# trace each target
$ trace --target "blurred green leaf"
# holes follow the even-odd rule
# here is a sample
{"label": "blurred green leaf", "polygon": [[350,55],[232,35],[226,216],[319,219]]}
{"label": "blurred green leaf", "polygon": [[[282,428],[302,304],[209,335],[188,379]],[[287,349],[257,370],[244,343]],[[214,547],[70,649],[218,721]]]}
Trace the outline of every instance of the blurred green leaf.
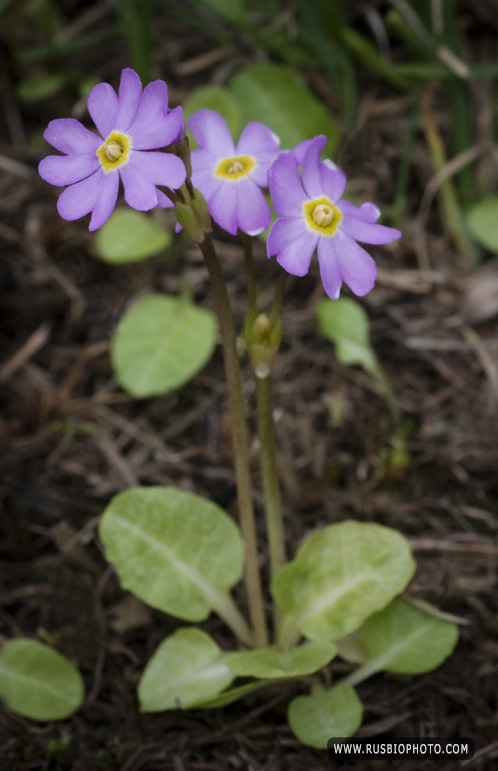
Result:
{"label": "blurred green leaf", "polygon": [[340,684],[329,690],[324,689],[321,685],[315,684],[309,696],[298,696],[291,701],[287,715],[289,724],[296,737],[304,744],[320,749],[326,749],[328,740],[333,737],[348,737],[354,734],[361,724],[363,715],[363,708],[361,702],[353,688],[347,685]]}
{"label": "blurred green leaf", "polygon": [[17,88],[17,92],[20,100],[29,102],[46,99],[55,94],[63,88],[66,83],[66,74],[51,74],[30,78],[22,81]]}
{"label": "blurred green leaf", "polygon": [[247,694],[271,685],[275,685],[275,679],[267,679],[263,680],[253,681],[241,686],[225,691],[210,699],[199,701],[192,708],[219,708],[229,705],[243,697]]}
{"label": "blurred green leaf", "polygon": [[303,140],[324,133],[328,140],[325,150],[329,157],[333,156],[338,144],[340,136],[337,124],[326,108],[309,90],[297,72],[287,66],[265,62],[259,62],[250,65],[238,72],[230,83],[230,90],[240,109],[243,124],[253,121],[259,121],[267,125],[281,138],[281,149],[290,149]]}
{"label": "blurred green leaf", "polygon": [[74,53],[90,49],[94,49],[101,45],[118,36],[119,32],[118,26],[114,24],[109,24],[92,32],[75,37],[61,42],[57,41],[39,45],[34,45],[21,49],[18,56],[20,64],[27,64],[45,60],[51,58],[61,58]]}
{"label": "blurred green leaf", "polygon": [[[222,115],[226,120],[231,133],[236,142],[242,127],[241,112],[239,106],[227,87],[219,86],[206,86],[195,90],[185,101],[183,107],[184,120],[187,122],[188,117],[202,109],[211,109]],[[187,130],[189,141],[192,149],[196,149],[197,145],[190,131]]]}
{"label": "blurred green leaf", "polygon": [[171,709],[188,709],[200,702],[214,698],[235,679],[235,674],[226,664],[227,656],[207,633],[194,627],[178,629],[169,637],[161,643],[146,666],[138,685],[138,693],[141,712],[153,712]]}
{"label": "blurred green leaf", "polygon": [[251,676],[259,678],[285,678],[302,676],[312,674],[330,662],[337,652],[336,646],[329,642],[317,642],[302,645],[287,651],[281,651],[274,647],[265,648],[228,654],[226,662],[230,669],[238,675],[243,676]]}
{"label": "blurred green leaf", "polygon": [[139,75],[145,85],[151,78],[151,59],[153,51],[152,40],[152,5],[151,0],[117,0],[116,8],[120,17],[122,30],[126,39],[132,66]]}
{"label": "blurred green leaf", "polygon": [[107,262],[113,264],[123,264],[138,261],[160,253],[171,243],[172,237],[170,232],[163,226],[154,221],[151,217],[144,213],[130,208],[122,208],[114,211],[104,225],[96,233],[96,248],[100,256]]}
{"label": "blurred green leaf", "polygon": [[128,393],[137,398],[145,398],[177,388],[190,380],[206,364],[213,352],[216,343],[217,327],[212,312],[196,307],[183,297],[172,297],[156,294],[142,298],[127,311],[120,321],[111,344],[111,360],[118,382]]}
{"label": "blurred green leaf", "polygon": [[36,720],[48,721],[65,719],[74,713],[82,704],[84,697],[84,685],[80,674],[65,657],[52,648],[35,640],[25,639],[16,639],[5,642],[0,651],[0,697],[10,710],[24,717]]}
{"label": "blurred green leaf", "polygon": [[358,365],[364,368],[379,384],[394,413],[397,414],[398,409],[395,394],[369,341],[369,320],[366,312],[360,304],[351,298],[341,297],[337,300],[322,299],[317,306],[318,329],[324,337],[334,343],[337,360],[341,363],[347,365]]}
{"label": "blurred green leaf", "polygon": [[282,618],[280,645],[285,648],[293,645],[300,633],[311,640],[329,641],[338,639],[354,631],[373,613],[387,605],[404,589],[412,577],[415,567],[408,542],[399,532],[380,525],[346,521],[326,527],[310,536],[291,561],[278,572],[272,582],[271,591]]}
{"label": "blurred green leaf", "polygon": [[484,248],[494,253],[498,254],[498,196],[492,196],[481,200],[472,206],[467,213],[467,221],[468,227],[472,236],[477,243]]}
{"label": "blurred green leaf", "polygon": [[226,20],[235,23],[240,22],[245,20],[246,9],[244,0],[199,0],[199,3],[209,8]]}
{"label": "blurred green leaf", "polygon": [[367,619],[363,628],[363,639],[369,654],[366,665],[369,669],[382,670],[398,674],[415,675],[435,670],[451,654],[458,640],[458,628],[455,624],[439,618],[434,614],[401,599],[396,599],[392,604]]}
{"label": "blurred green leaf", "polygon": [[244,549],[240,533],[232,518],[215,504],[199,496],[171,487],[155,486],[128,490],[114,497],[106,509],[99,525],[99,535],[105,547],[107,558],[115,567],[123,587],[151,606],[184,620],[191,622],[205,620],[213,609],[224,619],[232,612],[233,603],[228,593],[229,589],[239,581],[243,573]]}

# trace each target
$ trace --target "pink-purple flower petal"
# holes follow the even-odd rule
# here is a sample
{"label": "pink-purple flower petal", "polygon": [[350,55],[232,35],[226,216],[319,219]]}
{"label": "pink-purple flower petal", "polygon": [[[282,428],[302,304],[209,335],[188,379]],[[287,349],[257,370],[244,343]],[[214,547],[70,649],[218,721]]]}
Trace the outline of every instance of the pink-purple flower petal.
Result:
{"label": "pink-purple flower petal", "polygon": [[[340,224],[340,230],[349,237],[364,243],[380,245],[388,243],[399,238],[402,234],[399,230],[367,221],[350,215],[343,212],[344,216]],[[343,210],[340,202],[338,206],[339,210]]]}
{"label": "pink-purple flower petal", "polygon": [[172,143],[180,131],[183,121],[182,107],[168,112],[168,92],[166,84],[159,80],[148,84],[144,90],[134,119],[128,129],[128,133],[133,137],[133,148],[140,150],[149,150],[167,146]]}
{"label": "pink-purple flower petal", "polygon": [[297,160],[299,166],[303,164],[304,157],[310,145],[313,140],[311,139],[305,139],[290,151],[282,151],[285,152],[291,152]]}
{"label": "pink-purple flower petal", "polygon": [[342,278],[339,261],[337,257],[334,245],[334,238],[320,238],[318,243],[317,250],[321,278],[325,292],[332,300],[338,299],[342,285]]}
{"label": "pink-purple flower petal", "polygon": [[323,193],[335,204],[340,199],[344,192],[346,184],[346,175],[334,164],[330,161],[326,160],[319,165]]}
{"label": "pink-purple flower petal", "polygon": [[92,214],[88,230],[93,231],[101,227],[107,220],[110,216],[115,206],[117,198],[119,186],[119,177],[117,172],[111,172],[104,175],[103,183],[100,186],[99,191]]}
{"label": "pink-purple flower petal", "polygon": [[315,198],[324,194],[321,174],[320,159],[320,154],[327,140],[325,135],[319,135],[312,140],[304,156],[301,173],[303,186],[309,198]]}
{"label": "pink-purple flower petal", "polygon": [[65,219],[70,221],[78,219],[84,216],[94,209],[105,174],[101,168],[92,175],[66,188],[61,194],[58,199],[57,206],[60,216]]}
{"label": "pink-purple flower petal", "polygon": [[198,186],[195,180],[195,175],[204,175],[208,174],[212,176],[218,165],[219,159],[213,155],[210,151],[199,148],[192,152],[191,157],[193,180],[194,186]]}
{"label": "pink-purple flower petal", "polygon": [[125,200],[128,205],[140,211],[147,211],[155,207],[158,204],[156,187],[146,174],[140,169],[140,163],[134,163],[132,157],[128,163],[120,167],[119,172],[123,183]]}
{"label": "pink-purple flower petal", "polygon": [[343,280],[356,296],[363,296],[369,292],[374,286],[377,274],[377,269],[373,258],[354,240],[345,234],[339,229],[332,240],[330,240],[338,260],[340,272]]}
{"label": "pink-purple flower petal", "polygon": [[196,169],[195,160],[194,156],[197,151],[192,154],[192,164],[193,168],[192,179],[193,186],[202,192],[207,201],[209,201],[221,184],[225,184],[223,179],[212,174],[212,167],[199,169]]}
{"label": "pink-purple flower petal", "polygon": [[93,174],[99,167],[99,161],[95,153],[91,155],[80,155],[48,156],[41,161],[38,168],[38,172],[43,179],[53,185],[58,186],[63,186],[73,184]]}
{"label": "pink-purple flower petal", "polygon": [[186,177],[186,170],[184,165],[180,158],[172,154],[150,151],[138,151],[132,150],[129,163],[147,177],[153,185],[161,185],[174,189],[178,189],[184,184]]}
{"label": "pink-purple flower petal", "polygon": [[208,109],[202,109],[191,116],[188,120],[188,125],[200,148],[207,150],[212,153],[215,158],[232,157],[236,155],[235,146],[226,122],[224,118],[215,111]]}
{"label": "pink-purple flower petal", "polygon": [[251,155],[257,160],[258,164],[270,165],[276,157],[280,143],[280,139],[273,131],[263,124],[258,122],[251,122],[243,129],[235,151],[237,155]]}
{"label": "pink-purple flower petal", "polygon": [[289,217],[290,216],[301,217],[303,213],[303,203],[308,197],[304,191],[299,174],[299,169],[297,161],[294,155],[290,153],[286,153],[279,156],[272,165],[268,173],[268,181],[274,210],[277,215]]}
{"label": "pink-purple flower petal", "polygon": [[208,203],[209,212],[217,224],[232,235],[236,235],[239,226],[237,214],[237,196],[236,191],[232,185],[237,183],[226,183],[219,186],[211,197]]}
{"label": "pink-purple flower petal", "polygon": [[267,250],[268,258],[276,254],[278,263],[289,273],[296,276],[304,276],[308,272],[311,259],[319,239],[319,234],[310,234],[303,221],[296,218],[279,218],[273,224],[267,237]]}
{"label": "pink-purple flower petal", "polygon": [[141,81],[137,73],[130,68],[126,68],[122,71],[119,92],[119,105],[116,120],[115,129],[122,132],[127,133],[137,113],[142,95],[142,86]]}
{"label": "pink-purple flower petal", "polygon": [[237,209],[237,216],[238,228],[247,234],[253,236],[260,234],[268,227],[271,221],[272,214],[263,194],[259,187],[250,179],[245,179],[236,183]]}
{"label": "pink-purple flower petal", "polygon": [[76,119],[68,118],[66,119],[57,119],[50,122],[43,136],[48,143],[61,152],[68,154],[76,153],[86,154],[95,153],[102,143],[102,139],[97,136],[86,128]]}
{"label": "pink-purple flower petal", "polygon": [[370,202],[365,202],[359,207],[348,201],[344,200],[340,202],[340,208],[343,213],[348,215],[365,221],[366,222],[375,223],[381,217],[381,211],[376,205]]}
{"label": "pink-purple flower petal", "polygon": [[98,130],[102,138],[106,139],[112,130],[116,128],[116,118],[118,113],[119,101],[114,89],[107,83],[102,83],[95,86],[90,93],[88,99],[87,104],[90,115]]}

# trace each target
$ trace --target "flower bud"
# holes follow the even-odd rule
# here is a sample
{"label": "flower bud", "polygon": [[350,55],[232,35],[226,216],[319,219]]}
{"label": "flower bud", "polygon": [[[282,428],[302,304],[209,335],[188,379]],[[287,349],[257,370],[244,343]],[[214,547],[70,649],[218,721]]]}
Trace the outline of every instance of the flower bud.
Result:
{"label": "flower bud", "polygon": [[280,320],[274,322],[265,314],[261,313],[254,318],[248,319],[245,328],[245,334],[246,346],[250,356],[256,376],[259,378],[265,378],[269,376],[275,360],[281,340],[282,329]]}

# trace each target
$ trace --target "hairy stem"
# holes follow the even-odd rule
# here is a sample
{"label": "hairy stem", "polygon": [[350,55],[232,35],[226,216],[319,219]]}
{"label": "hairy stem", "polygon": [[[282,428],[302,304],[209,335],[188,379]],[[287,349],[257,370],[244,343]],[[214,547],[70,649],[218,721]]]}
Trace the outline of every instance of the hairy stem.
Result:
{"label": "hairy stem", "polygon": [[215,297],[215,301],[223,344],[225,369],[232,420],[232,430],[240,523],[246,550],[246,584],[248,593],[249,609],[254,632],[254,642],[257,648],[268,645],[268,640],[259,566],[255,523],[250,474],[247,430],[244,409],[241,374],[236,349],[236,338],[234,324],[227,289],[211,237],[207,233],[205,239],[200,245],[209,273]]}
{"label": "hairy stem", "polygon": [[271,375],[265,377],[255,377],[256,389],[258,430],[260,441],[261,470],[265,503],[265,512],[269,546],[271,571],[272,578],[285,562],[285,550],[279,486],[276,463],[276,454],[273,417],[273,401]]}

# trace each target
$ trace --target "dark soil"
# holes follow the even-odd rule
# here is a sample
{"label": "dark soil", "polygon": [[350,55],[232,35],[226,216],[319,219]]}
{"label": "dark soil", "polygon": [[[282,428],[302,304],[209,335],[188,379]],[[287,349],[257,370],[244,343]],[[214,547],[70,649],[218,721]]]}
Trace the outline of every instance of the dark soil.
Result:
{"label": "dark soil", "polygon": [[[301,746],[286,724],[286,707],[298,686],[265,691],[221,710],[139,715],[135,693],[136,682],[154,648],[178,623],[138,603],[122,606],[126,596],[104,558],[96,532],[100,513],[114,494],[133,485],[170,484],[208,496],[236,515],[227,407],[220,350],[198,376],[180,391],[142,402],[131,399],[115,384],[107,344],[118,320],[131,300],[150,291],[177,293],[187,284],[202,307],[213,307],[208,280],[199,249],[180,235],[165,257],[125,267],[109,267],[98,260],[86,222],[67,223],[57,218],[55,191],[36,177],[36,162],[44,154],[16,144],[8,131],[0,146],[0,342],[1,444],[0,633],[3,639],[35,635],[40,628],[60,637],[59,649],[77,663],[86,680],[85,706],[70,720],[46,725],[26,721],[0,707],[0,771],[199,771],[241,769],[255,771],[324,771],[334,766],[326,754]],[[372,342],[398,396],[410,462],[401,468],[392,462],[395,427],[381,394],[365,372],[337,364],[332,346],[317,333],[314,309],[322,291],[316,264],[307,278],[289,280],[284,310],[284,341],[275,372],[276,418],[288,542],[291,553],[317,527],[348,518],[377,522],[399,529],[411,542],[419,567],[408,595],[428,600],[460,621],[460,641],[453,655],[439,670],[416,678],[381,674],[359,686],[366,719],[358,735],[473,737],[478,751],[472,761],[436,765],[441,769],[466,768],[485,771],[498,768],[498,369],[498,282],[493,261],[471,270],[464,265],[442,223],[434,200],[421,229],[421,196],[434,171],[422,136],[416,135],[405,234],[399,245],[372,250],[380,268],[378,286],[362,301],[370,315]],[[338,157],[355,193],[380,202],[393,200],[395,174],[414,100],[367,81],[357,127]],[[211,42],[179,25],[173,47],[160,53],[161,73],[171,84],[172,100],[178,103],[195,85],[222,80],[241,62],[228,50],[222,64],[195,64],[197,54],[210,50]],[[245,312],[245,283],[237,244],[216,235],[239,329]],[[257,263],[262,306],[269,307],[278,270],[259,249]],[[92,75],[115,82],[126,59],[114,49],[92,65]],[[29,127],[56,117],[42,104],[29,113],[14,105],[14,117]],[[204,627],[225,647],[232,645],[227,630],[213,616]],[[253,393],[249,368],[244,364],[246,391],[253,421]],[[322,82],[319,95],[334,109],[334,93]],[[405,761],[393,768],[431,768],[431,762]],[[434,104],[434,119],[445,129],[444,105]],[[256,453],[253,468],[258,506],[261,501]],[[332,662],[331,676],[343,674],[346,664]],[[368,768],[391,767],[381,760]],[[345,771],[361,765],[344,762]]]}

